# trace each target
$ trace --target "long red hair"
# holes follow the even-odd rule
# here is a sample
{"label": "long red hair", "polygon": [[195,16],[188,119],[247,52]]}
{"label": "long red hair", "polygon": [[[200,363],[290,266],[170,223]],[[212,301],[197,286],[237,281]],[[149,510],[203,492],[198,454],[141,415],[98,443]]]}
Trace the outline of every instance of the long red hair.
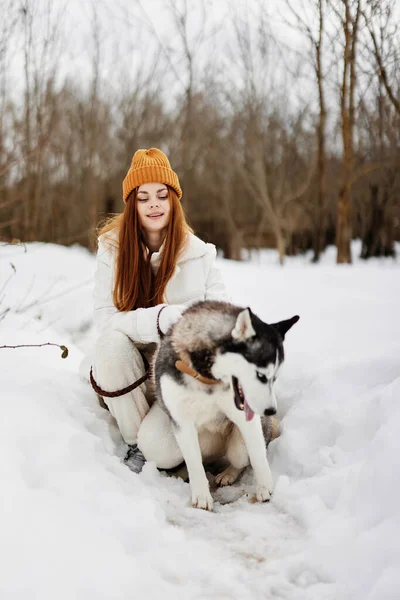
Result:
{"label": "long red hair", "polygon": [[113,302],[120,312],[140,308],[147,308],[164,302],[165,289],[175,269],[178,257],[186,242],[188,233],[192,231],[186,219],[182,206],[174,189],[167,185],[170,205],[170,215],[163,249],[157,273],[153,273],[150,262],[150,254],[145,244],[137,209],[137,188],[133,190],[128,197],[123,213],[108,219],[104,225],[99,228],[97,235],[117,232],[117,240],[111,235],[106,237],[111,245],[116,245],[117,251],[115,270],[115,281],[113,293]]}

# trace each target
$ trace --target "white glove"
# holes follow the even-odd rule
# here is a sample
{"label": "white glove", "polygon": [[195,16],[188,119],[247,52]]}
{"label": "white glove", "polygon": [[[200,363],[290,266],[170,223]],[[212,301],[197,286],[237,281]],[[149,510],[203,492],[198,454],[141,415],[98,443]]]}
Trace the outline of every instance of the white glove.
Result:
{"label": "white glove", "polygon": [[160,329],[163,334],[166,334],[172,325],[173,325],[178,321],[181,316],[183,312],[187,307],[183,305],[166,305],[161,311],[159,314],[158,324]]}

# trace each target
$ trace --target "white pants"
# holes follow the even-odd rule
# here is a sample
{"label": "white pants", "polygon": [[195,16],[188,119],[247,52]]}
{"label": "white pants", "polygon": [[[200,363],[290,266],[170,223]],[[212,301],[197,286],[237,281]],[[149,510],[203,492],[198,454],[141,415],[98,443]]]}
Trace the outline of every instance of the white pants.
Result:
{"label": "white pants", "polygon": [[[137,443],[147,459],[155,462],[159,468],[173,468],[182,462],[182,455],[173,432],[170,419],[163,409],[155,401],[154,394],[149,379],[134,390],[124,395],[112,398],[102,397],[116,421],[124,441],[128,444]],[[99,387],[106,391],[116,391],[129,385],[141,377],[146,372],[142,357],[138,349],[128,336],[118,331],[108,331],[98,337],[95,347],[93,365],[93,376]],[[145,355],[149,356],[145,349],[141,349]]]}
{"label": "white pants", "polygon": [[[100,335],[96,342],[93,360],[93,376],[99,387],[106,391],[117,391],[131,384],[145,374],[145,367],[141,354],[129,337],[118,331],[109,331]],[[137,443],[137,434],[141,423],[149,410],[151,401],[147,400],[148,380],[134,390],[124,395],[112,398],[104,397],[103,399],[117,423],[124,441],[129,444]]]}

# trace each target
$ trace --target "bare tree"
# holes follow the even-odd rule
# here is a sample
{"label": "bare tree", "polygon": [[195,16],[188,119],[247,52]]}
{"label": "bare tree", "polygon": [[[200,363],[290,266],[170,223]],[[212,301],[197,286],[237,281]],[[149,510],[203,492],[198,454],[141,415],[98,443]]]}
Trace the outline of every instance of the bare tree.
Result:
{"label": "bare tree", "polygon": [[[277,50],[269,29],[267,15],[261,6],[261,11],[257,16],[258,26],[257,33],[252,32],[249,16],[236,17],[234,24],[242,77],[245,83],[237,96],[235,111],[238,116],[235,125],[241,132],[241,151],[237,152],[237,168],[241,175],[243,184],[247,194],[259,208],[259,217],[256,232],[257,241],[255,245],[260,245],[266,229],[272,230],[279,255],[279,262],[283,264],[286,252],[299,212],[293,208],[310,185],[314,172],[314,149],[311,141],[311,162],[308,151],[306,162],[299,151],[295,150],[292,141],[293,134],[301,136],[305,133],[304,122],[309,108],[300,107],[294,114],[290,114],[286,100],[285,80],[280,79],[276,69]],[[306,144],[310,146],[310,138],[304,135],[302,142],[307,138]]]}
{"label": "bare tree", "polygon": [[0,10],[2,17],[0,24],[0,209],[7,209],[7,216],[3,223],[0,224],[0,231],[13,224],[13,219],[11,215],[11,208],[16,202],[15,194],[9,193],[7,185],[10,170],[15,160],[13,149],[13,141],[11,138],[9,125],[10,111],[8,92],[9,78],[9,66],[12,59],[12,42],[16,27],[18,15],[12,0],[0,0]]}
{"label": "bare tree", "polygon": [[313,247],[314,251],[313,261],[317,262],[324,247],[325,225],[326,169],[326,119],[327,113],[325,95],[323,60],[323,48],[325,33],[325,0],[308,0],[312,11],[311,20],[317,16],[318,23],[317,27],[307,20],[307,11],[303,10],[299,13],[292,0],[286,0],[286,5],[295,18],[296,26],[307,38],[312,50],[311,62],[314,70],[318,91],[319,112],[317,126],[317,208],[315,216],[315,227]]}
{"label": "bare tree", "polygon": [[[366,7],[362,12],[366,26],[373,44],[373,55],[376,62],[378,77],[386,92],[389,99],[397,114],[400,115],[400,102],[393,89],[393,85],[389,80],[389,76],[386,63],[396,64],[400,57],[400,50],[398,43],[399,27],[394,12],[396,5],[394,0],[373,0],[368,2]],[[378,26],[376,32],[376,21]]]}
{"label": "bare tree", "polygon": [[[21,188],[23,215],[23,239],[28,240],[36,240],[39,234],[41,208],[44,201],[43,188],[43,168],[50,137],[54,124],[56,104],[54,90],[57,67],[57,50],[60,39],[59,37],[60,11],[55,12],[50,0],[47,1],[44,11],[38,12],[35,0],[20,0],[20,16],[23,32],[24,105],[22,116],[20,120],[21,158]],[[37,34],[41,30],[41,37]]]}
{"label": "bare tree", "polygon": [[169,0],[170,11],[180,46],[180,58],[184,66],[179,67],[180,78],[184,87],[179,109],[180,117],[180,125],[179,129],[181,134],[180,145],[180,162],[182,170],[182,187],[184,191],[184,203],[190,215],[193,210],[192,190],[194,181],[194,171],[199,149],[196,140],[198,129],[198,123],[195,123],[195,97],[199,83],[197,75],[196,62],[207,35],[207,11],[203,0],[196,3],[196,27],[194,32],[189,31],[191,22],[193,30],[194,10],[189,8],[189,0]]}
{"label": "bare tree", "polygon": [[342,163],[341,186],[338,198],[336,234],[337,258],[337,263],[352,263],[350,243],[352,238],[352,211],[351,188],[354,164],[354,136],[355,114],[356,68],[356,55],[361,9],[361,0],[341,0],[341,9],[337,10],[343,32],[343,39],[342,78],[340,90],[340,101],[341,131],[343,148]]}
{"label": "bare tree", "polygon": [[98,196],[96,170],[95,159],[96,161],[98,139],[99,117],[99,95],[101,56],[101,35],[98,12],[94,3],[92,5],[92,38],[93,44],[92,67],[92,78],[89,95],[89,105],[85,124],[87,139],[87,154],[82,175],[84,192],[87,199],[86,203],[87,209],[87,220],[88,246],[91,247],[92,235],[92,231],[96,227],[98,206]]}

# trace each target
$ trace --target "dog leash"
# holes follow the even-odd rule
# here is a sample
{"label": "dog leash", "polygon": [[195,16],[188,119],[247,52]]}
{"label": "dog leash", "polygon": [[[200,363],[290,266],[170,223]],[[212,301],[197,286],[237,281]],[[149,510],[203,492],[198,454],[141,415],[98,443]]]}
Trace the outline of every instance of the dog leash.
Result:
{"label": "dog leash", "polygon": [[[142,352],[140,352],[142,358],[145,366],[145,374],[136,381],[122,389],[113,392],[109,392],[104,390],[98,385],[93,376],[92,368],[91,366],[90,373],[90,382],[95,392],[99,395],[103,397],[118,397],[126,394],[132,391],[138,387],[148,379],[150,375],[150,367],[148,361]],[[158,313],[157,318],[157,331],[161,339],[163,336],[160,326],[159,321],[161,313],[167,306],[163,306]]]}
{"label": "dog leash", "polygon": [[[90,382],[95,392],[101,396],[106,397],[118,397],[126,394],[132,391],[138,387],[148,379],[150,374],[150,367],[146,358],[142,352],[140,352],[142,358],[145,366],[146,371],[144,375],[136,381],[122,389],[112,392],[105,391],[98,385],[94,378],[92,368],[90,370]],[[202,383],[209,385],[214,385],[220,383],[220,379],[214,379],[203,376],[185,362],[179,354],[179,360],[174,363],[177,370],[194,378]],[[164,336],[164,335],[160,328],[159,321],[161,313],[167,306],[163,306],[160,310],[157,316],[157,330],[161,340]]]}
{"label": "dog leash", "polygon": [[136,381],[126,387],[119,390],[113,392],[109,392],[104,390],[98,385],[93,376],[92,368],[91,366],[90,373],[90,382],[93,388],[96,393],[103,397],[118,397],[126,394],[135,389],[143,383],[149,378],[150,371],[150,367],[148,361],[142,352],[140,352],[142,358],[145,366],[146,371],[145,374]]}

